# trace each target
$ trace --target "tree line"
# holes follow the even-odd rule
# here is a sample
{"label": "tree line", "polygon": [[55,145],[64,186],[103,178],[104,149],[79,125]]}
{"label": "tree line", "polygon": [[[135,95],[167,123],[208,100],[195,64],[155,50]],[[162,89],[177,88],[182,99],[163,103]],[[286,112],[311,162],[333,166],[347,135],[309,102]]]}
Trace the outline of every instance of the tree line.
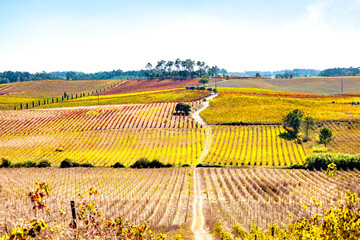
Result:
{"label": "tree line", "polygon": [[151,79],[156,78],[161,78],[186,79],[199,78],[207,76],[216,76],[220,69],[216,66],[211,66],[213,67],[208,66],[205,62],[192,60],[190,59],[182,60],[178,58],[174,61],[169,61],[161,60],[156,63],[156,66],[149,63],[146,66],[146,77]]}
{"label": "tree line", "polygon": [[339,75],[353,75],[360,74],[360,68],[355,68],[352,67],[348,68],[332,68],[324,70],[319,73],[319,76]]}
{"label": "tree line", "polygon": [[0,74],[0,84],[6,83],[19,82],[30,81],[45,80],[58,79],[57,77],[51,74],[45,72],[32,74],[28,72],[23,72],[15,71],[17,72],[10,71],[6,71],[1,73]]}

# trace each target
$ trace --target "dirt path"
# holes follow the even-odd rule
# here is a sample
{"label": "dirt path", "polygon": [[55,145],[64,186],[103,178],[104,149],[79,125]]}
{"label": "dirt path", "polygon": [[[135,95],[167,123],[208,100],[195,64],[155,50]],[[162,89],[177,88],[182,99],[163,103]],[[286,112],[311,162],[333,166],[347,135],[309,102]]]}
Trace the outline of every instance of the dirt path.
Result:
{"label": "dirt path", "polygon": [[205,97],[206,101],[203,103],[203,107],[199,110],[192,114],[192,118],[197,122],[202,125],[205,129],[205,146],[204,150],[201,155],[197,163],[196,164],[203,162],[202,161],[208,153],[209,152],[212,139],[211,129],[204,121],[201,117],[200,114],[200,112],[207,108],[209,105],[210,104],[209,101],[210,100],[216,97],[219,94],[213,94],[206,98]]}
{"label": "dirt path", "polygon": [[193,167],[194,171],[194,194],[193,215],[193,219],[192,230],[194,233],[195,240],[206,239],[213,239],[211,234],[204,228],[205,224],[205,220],[203,212],[203,198],[204,198],[203,194],[201,190],[201,181],[198,175],[199,174],[197,169]]}
{"label": "dirt path", "polygon": [[[196,240],[205,239],[213,239],[211,234],[205,229],[205,220],[203,212],[203,199],[205,198],[201,190],[201,180],[199,176],[199,171],[193,166],[194,176],[194,194],[193,215],[193,219],[192,230],[194,234]],[[207,108],[210,104],[209,101],[217,96],[217,93],[206,98],[206,102],[203,103],[203,107],[199,110],[192,114],[192,118],[197,122],[202,125],[205,129],[205,147],[196,165],[202,161],[209,152],[212,139],[212,134],[211,129],[204,121],[200,116],[200,112]]]}

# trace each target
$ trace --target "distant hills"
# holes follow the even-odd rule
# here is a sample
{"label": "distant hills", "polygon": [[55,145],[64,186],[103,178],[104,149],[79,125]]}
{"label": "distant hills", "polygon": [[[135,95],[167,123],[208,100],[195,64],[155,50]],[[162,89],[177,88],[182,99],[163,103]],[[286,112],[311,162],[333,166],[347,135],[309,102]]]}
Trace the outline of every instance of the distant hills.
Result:
{"label": "distant hills", "polygon": [[[86,73],[75,71],[64,71],[44,72],[32,74],[28,72],[20,72],[18,71],[14,72],[10,71],[0,72],[0,84],[5,83],[29,81],[60,79],[65,79],[70,78],[73,80],[93,80],[116,79],[145,78],[148,70],[128,71],[115,70],[111,71],[106,71],[94,73]],[[250,77],[255,77],[258,72],[263,77],[270,77],[287,78],[287,76],[296,77],[322,76],[351,75],[360,75],[360,67],[355,68],[351,67],[349,68],[331,68],[320,71],[315,69],[298,69],[274,71],[256,71],[234,72],[229,72],[225,69],[217,69],[219,74],[220,73],[224,75],[227,74],[231,76]]]}
{"label": "distant hills", "polygon": [[247,77],[245,76],[252,77],[256,77],[254,76],[258,73],[263,77],[274,77],[283,75],[283,76],[287,74],[288,75],[292,74],[293,77],[297,77],[314,76],[318,76],[321,71],[320,70],[312,69],[294,69],[292,70],[288,70],[272,71],[274,72],[268,71],[255,71],[235,72],[230,72],[228,73],[232,76],[236,76]]}

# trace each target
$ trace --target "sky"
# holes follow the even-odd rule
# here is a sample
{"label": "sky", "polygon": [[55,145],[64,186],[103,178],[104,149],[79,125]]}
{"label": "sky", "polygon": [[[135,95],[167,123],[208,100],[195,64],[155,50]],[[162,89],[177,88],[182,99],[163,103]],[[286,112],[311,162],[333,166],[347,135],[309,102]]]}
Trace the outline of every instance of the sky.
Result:
{"label": "sky", "polygon": [[335,67],[360,67],[360,0],[223,0],[106,0],[0,0],[0,71],[27,71],[31,72],[52,71],[82,71],[87,73],[120,69],[125,70],[143,70],[148,62],[155,64],[160,60],[190,59],[204,61],[211,66],[216,65],[231,72],[252,71],[271,71],[298,68],[324,69]]}

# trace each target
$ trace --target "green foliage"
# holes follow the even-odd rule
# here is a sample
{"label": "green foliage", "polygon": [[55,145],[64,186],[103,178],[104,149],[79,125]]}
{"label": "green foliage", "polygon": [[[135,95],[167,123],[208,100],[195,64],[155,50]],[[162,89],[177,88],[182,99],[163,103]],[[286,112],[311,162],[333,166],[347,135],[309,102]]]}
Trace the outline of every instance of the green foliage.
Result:
{"label": "green foliage", "polygon": [[140,159],[135,162],[135,163],[130,166],[130,168],[164,168],[172,167],[172,165],[170,164],[164,164],[160,162],[161,161],[155,159],[152,161],[150,161],[146,158],[140,158]]}
{"label": "green foliage", "polygon": [[302,122],[303,112],[300,110],[296,109],[294,110],[283,117],[283,126],[286,131],[293,137],[296,137],[300,130],[300,129]]}
{"label": "green foliage", "polygon": [[90,163],[78,163],[73,161],[69,159],[65,159],[61,162],[60,167],[60,168],[64,168],[79,167],[94,167],[94,165]]}
{"label": "green foliage", "polygon": [[201,61],[196,61],[189,59],[183,60],[177,59],[174,61],[168,61],[162,60],[158,61],[156,65],[153,66],[150,62],[146,66],[147,71],[145,73],[146,78],[162,78],[162,79],[166,78],[183,79],[200,78],[210,76],[216,76],[219,70],[217,66],[210,67]]}
{"label": "green foliage", "polygon": [[255,76],[256,77],[262,77],[260,73],[258,71]]}
{"label": "green foliage", "polygon": [[303,122],[303,126],[305,133],[305,139],[303,140],[308,141],[309,139],[309,131],[314,129],[315,127],[315,122],[314,118],[313,118],[309,116],[305,117]]}
{"label": "green foliage", "polygon": [[45,159],[41,160],[36,166],[36,167],[41,168],[51,167],[51,162],[49,160]]}
{"label": "green foliage", "polygon": [[35,162],[31,160],[27,160],[29,161],[22,162],[18,162],[13,164],[12,167],[17,168],[23,167],[28,168],[35,167],[37,166],[36,162]]}
{"label": "green foliage", "polygon": [[319,138],[319,142],[324,144],[324,145],[326,148],[326,144],[330,142],[335,138],[331,136],[334,134],[332,132],[329,128],[323,127],[325,128],[321,128],[320,131]]}
{"label": "green foliage", "polygon": [[209,79],[207,78],[201,78],[199,81],[199,83],[204,84],[204,85],[208,83],[209,83]]}
{"label": "green foliage", "polygon": [[328,165],[333,163],[336,164],[337,168],[344,169],[344,170],[349,169],[353,169],[355,168],[360,169],[360,155],[342,154],[337,154],[324,153],[320,154],[313,154],[307,157],[304,166],[304,168],[312,170],[315,169],[317,170],[324,169],[324,170],[328,168]]}
{"label": "green foliage", "polygon": [[179,113],[182,114],[189,115],[189,114],[191,111],[191,106],[188,104],[182,103],[178,103],[175,108],[176,113],[179,114]]}
{"label": "green foliage", "polygon": [[11,167],[12,164],[10,159],[6,157],[2,157],[1,160],[0,168],[7,168]]}
{"label": "green foliage", "polygon": [[118,162],[117,162],[113,165],[111,166],[114,168],[125,168],[125,167],[122,163]]}

